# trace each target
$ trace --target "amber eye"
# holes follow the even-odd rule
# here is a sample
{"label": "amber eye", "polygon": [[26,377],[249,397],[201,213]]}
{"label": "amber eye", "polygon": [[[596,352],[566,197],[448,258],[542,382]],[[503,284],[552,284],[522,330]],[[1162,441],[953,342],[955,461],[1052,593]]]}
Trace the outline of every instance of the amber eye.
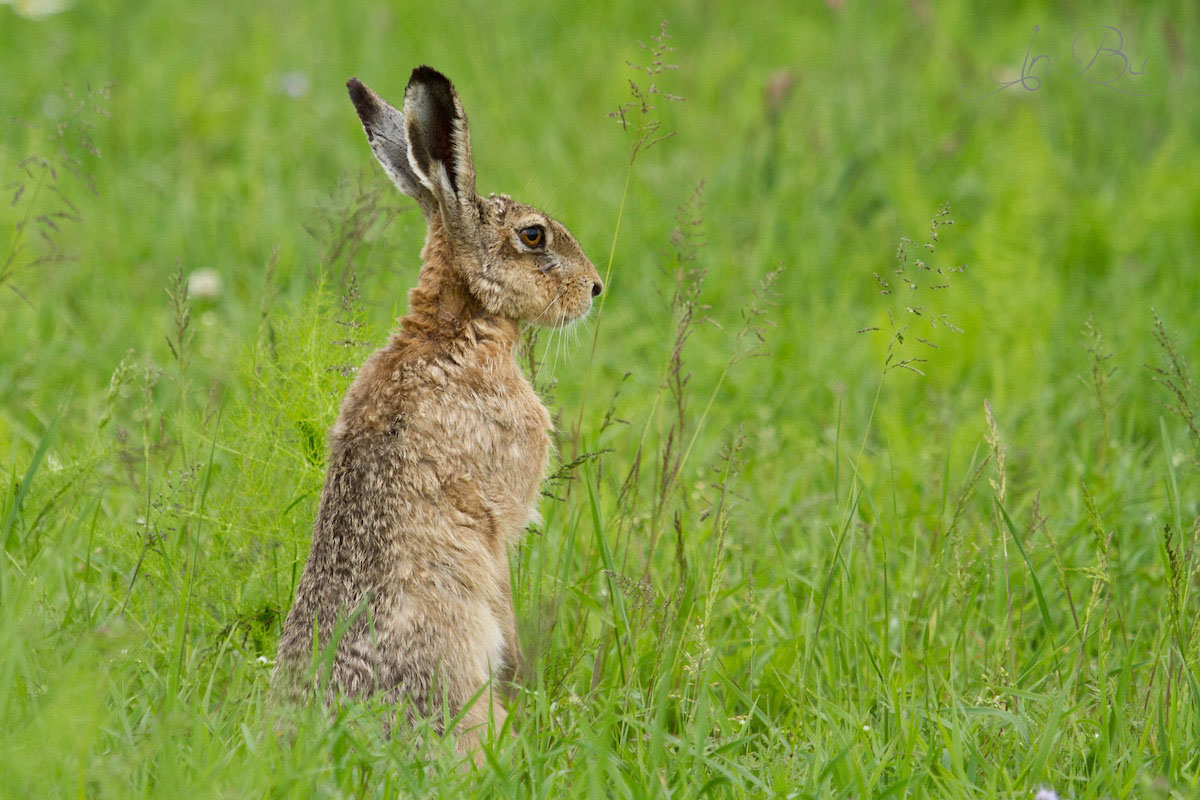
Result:
{"label": "amber eye", "polygon": [[521,242],[528,247],[535,248],[540,247],[544,244],[545,238],[545,231],[543,227],[539,225],[533,225],[520,230],[518,233]]}

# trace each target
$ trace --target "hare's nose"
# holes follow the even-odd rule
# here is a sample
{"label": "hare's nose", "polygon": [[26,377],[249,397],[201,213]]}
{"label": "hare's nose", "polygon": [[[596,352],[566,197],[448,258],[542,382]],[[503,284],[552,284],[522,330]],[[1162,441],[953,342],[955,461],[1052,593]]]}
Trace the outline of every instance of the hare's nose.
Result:
{"label": "hare's nose", "polygon": [[597,297],[601,294],[603,289],[601,281],[594,281],[591,290],[591,295],[593,298]]}

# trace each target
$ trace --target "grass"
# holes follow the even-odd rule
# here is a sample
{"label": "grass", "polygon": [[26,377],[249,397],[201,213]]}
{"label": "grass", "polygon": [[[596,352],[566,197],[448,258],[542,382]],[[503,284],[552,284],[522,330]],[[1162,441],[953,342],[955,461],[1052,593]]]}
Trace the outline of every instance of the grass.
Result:
{"label": "grass", "polygon": [[[0,4],[0,188],[0,470],[0,787],[16,797],[464,796],[1019,797],[1050,786],[1064,797],[1194,797],[1200,790],[1200,445],[1197,392],[1200,201],[1188,176],[1200,174],[1197,12],[1189,3],[983,9],[955,3],[756,9],[678,2],[665,9],[469,4],[436,12],[412,4],[218,6],[86,2],[36,20]],[[396,98],[411,66],[428,61],[455,79],[470,115],[481,191],[507,191],[563,218],[607,277],[603,312],[563,338],[540,333],[523,356],[556,417],[558,448],[537,528],[512,555],[516,605],[533,674],[481,771],[462,770],[438,739],[378,735],[380,710],[366,703],[299,715],[283,736],[265,696],[276,637],[304,559],[324,470],[325,435],[355,368],[403,311],[424,229],[417,213],[376,170],[341,85],[352,74]],[[1061,77],[975,99],[1031,48],[1066,65],[1073,37],[1112,24],[1145,74],[1108,87]],[[674,71],[640,72],[665,16]],[[196,271],[214,270],[221,286],[200,291]],[[628,79],[657,106],[643,114]],[[608,115],[628,103],[626,130]]]}

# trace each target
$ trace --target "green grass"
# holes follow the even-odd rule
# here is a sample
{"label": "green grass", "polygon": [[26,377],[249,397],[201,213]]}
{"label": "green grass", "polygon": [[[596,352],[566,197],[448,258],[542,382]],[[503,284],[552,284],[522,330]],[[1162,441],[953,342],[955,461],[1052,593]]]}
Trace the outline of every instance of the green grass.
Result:
{"label": "green grass", "polygon": [[[1185,371],[1200,369],[1200,192],[1199,12],[1189,3],[988,9],[954,3],[769,9],[681,2],[662,9],[473,4],[434,11],[425,6],[81,2],[37,21],[0,4],[0,282],[0,795],[18,797],[513,796],[1025,797],[1048,785],[1065,797],[1194,797],[1200,787],[1200,432],[1200,400]],[[538,527],[512,555],[516,605],[533,674],[481,771],[461,770],[442,741],[379,735],[379,708],[313,709],[282,726],[265,699],[276,637],[305,557],[324,470],[325,437],[354,368],[387,334],[415,277],[424,224],[375,167],[342,84],[354,74],[396,99],[412,66],[428,62],[454,78],[470,116],[481,191],[506,191],[561,217],[609,279],[602,313],[564,337],[538,336],[536,379],[558,421],[558,448]],[[1102,24],[1119,27],[1142,76],[1118,82],[1136,95],[1064,77],[987,96],[990,70],[1019,70],[1036,24],[1033,48],[1067,63],[1073,36]],[[683,97],[643,116],[674,136],[629,158],[635,137],[606,116],[630,100],[628,78]],[[665,16],[678,69],[650,78],[631,69]],[[181,278],[214,269],[223,282],[216,296],[185,298]],[[935,266],[969,265],[944,291],[912,263],[919,253]],[[932,254],[920,248],[942,203],[953,210]],[[913,241],[903,274],[919,279],[914,292],[893,272],[902,236]],[[783,69],[793,88],[774,106],[763,89]],[[287,75],[308,81],[296,98],[280,90]],[[961,332],[926,322],[943,313]]]}

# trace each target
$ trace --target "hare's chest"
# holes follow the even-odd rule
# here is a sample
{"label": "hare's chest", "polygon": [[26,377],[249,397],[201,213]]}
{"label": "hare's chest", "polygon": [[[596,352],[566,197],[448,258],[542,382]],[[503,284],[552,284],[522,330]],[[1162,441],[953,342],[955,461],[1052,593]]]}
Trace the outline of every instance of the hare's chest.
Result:
{"label": "hare's chest", "polygon": [[514,428],[515,435],[511,444],[514,468],[506,488],[514,502],[512,508],[512,531],[515,535],[532,523],[540,523],[541,519],[538,509],[541,483],[545,475],[551,442],[549,433],[552,425],[549,413],[533,391],[529,388],[527,413],[522,417],[522,423]]}
{"label": "hare's chest", "polygon": [[551,420],[548,412],[524,377],[517,373],[474,384],[464,383],[432,387],[427,402],[420,404],[425,411],[424,427],[430,434],[426,441],[441,477],[476,486],[480,497],[507,528],[522,527],[535,515],[532,507],[537,500],[549,453]]}
{"label": "hare's chest", "polygon": [[534,500],[545,471],[550,445],[551,420],[548,412],[535,393],[522,378],[521,385],[506,394],[501,402],[492,407],[485,416],[489,434],[488,456],[495,468],[495,479],[506,485],[511,495],[527,502]]}

